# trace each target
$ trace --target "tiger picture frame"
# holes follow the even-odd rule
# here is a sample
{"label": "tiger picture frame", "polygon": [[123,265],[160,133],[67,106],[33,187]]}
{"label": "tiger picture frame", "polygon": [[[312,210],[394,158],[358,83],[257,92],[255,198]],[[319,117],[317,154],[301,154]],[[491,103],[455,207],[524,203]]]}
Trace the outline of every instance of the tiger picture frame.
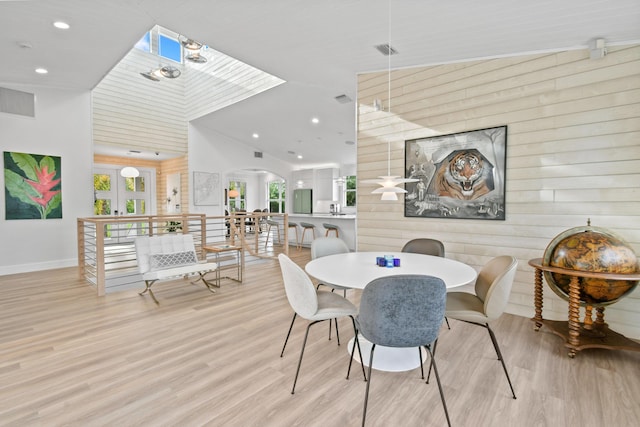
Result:
{"label": "tiger picture frame", "polygon": [[496,127],[409,140],[405,140],[405,177],[418,180],[406,184],[404,217],[505,220],[505,188],[507,125]]}

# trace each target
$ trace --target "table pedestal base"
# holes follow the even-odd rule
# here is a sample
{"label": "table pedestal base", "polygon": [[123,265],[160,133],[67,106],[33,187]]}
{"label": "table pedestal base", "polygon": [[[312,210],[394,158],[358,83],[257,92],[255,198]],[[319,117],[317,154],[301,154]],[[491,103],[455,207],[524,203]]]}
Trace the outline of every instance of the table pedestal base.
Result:
{"label": "table pedestal base", "polygon": [[[419,351],[417,347],[411,348],[402,348],[388,347],[377,345],[375,351],[373,365],[373,369],[383,371],[394,372],[409,371],[420,367]],[[362,356],[365,359],[363,364],[368,367],[370,358],[370,353],[372,345],[370,342],[360,335],[359,340]],[[427,353],[424,348],[420,348],[420,352],[424,363],[427,358]],[[350,354],[354,344],[353,337],[349,342],[348,347],[348,351]],[[355,361],[361,363],[356,347],[355,355],[352,355]]]}

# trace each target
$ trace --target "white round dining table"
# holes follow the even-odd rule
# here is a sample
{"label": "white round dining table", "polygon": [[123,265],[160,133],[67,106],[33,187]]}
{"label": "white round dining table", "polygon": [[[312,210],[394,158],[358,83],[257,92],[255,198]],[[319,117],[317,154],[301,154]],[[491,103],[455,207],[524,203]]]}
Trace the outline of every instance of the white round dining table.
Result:
{"label": "white round dining table", "polygon": [[[474,282],[477,276],[476,270],[462,262],[442,257],[411,253],[350,252],[345,254],[336,254],[318,258],[306,264],[305,269],[308,274],[322,283],[337,285],[354,289],[364,289],[369,282],[380,277],[403,274],[417,274],[428,275],[441,278],[448,289],[466,285]],[[424,350],[420,353],[414,348],[397,348],[376,346],[373,368],[384,371],[406,371],[414,369],[420,366],[419,353],[425,359],[427,354]],[[400,266],[391,268],[378,266],[375,259],[385,255],[392,255],[400,260]],[[365,366],[368,366],[371,343],[359,335],[359,339]],[[348,345],[348,350],[350,354],[353,347],[353,338]],[[357,352],[353,356],[355,360],[360,361]]]}
{"label": "white round dining table", "polygon": [[[322,282],[355,289],[363,289],[372,280],[382,277],[401,274],[420,274],[438,277],[442,279],[448,289],[473,283],[477,276],[476,271],[471,267],[459,261],[441,257],[412,253],[395,253],[397,254],[374,252],[352,252],[344,254],[338,254],[317,258],[306,264],[305,269],[308,274]],[[400,266],[391,268],[385,267],[379,267],[376,263],[376,258],[385,255],[392,255],[400,260]]]}

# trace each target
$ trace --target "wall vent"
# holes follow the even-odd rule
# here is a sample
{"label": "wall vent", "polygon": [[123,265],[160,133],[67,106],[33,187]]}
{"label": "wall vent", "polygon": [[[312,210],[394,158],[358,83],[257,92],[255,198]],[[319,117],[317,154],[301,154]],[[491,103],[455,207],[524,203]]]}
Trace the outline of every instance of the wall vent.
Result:
{"label": "wall vent", "polygon": [[263,158],[263,153],[261,152],[255,151],[254,153],[254,157],[257,158]]}
{"label": "wall vent", "polygon": [[13,114],[31,117],[35,117],[35,97],[33,93],[24,92],[0,87],[0,112]]}
{"label": "wall vent", "polygon": [[345,94],[342,94],[335,97],[336,101],[342,104],[345,104],[351,102],[352,100],[350,97]]}
{"label": "wall vent", "polygon": [[387,43],[383,44],[374,46],[379,52],[386,56],[394,55],[398,53],[399,52]]}

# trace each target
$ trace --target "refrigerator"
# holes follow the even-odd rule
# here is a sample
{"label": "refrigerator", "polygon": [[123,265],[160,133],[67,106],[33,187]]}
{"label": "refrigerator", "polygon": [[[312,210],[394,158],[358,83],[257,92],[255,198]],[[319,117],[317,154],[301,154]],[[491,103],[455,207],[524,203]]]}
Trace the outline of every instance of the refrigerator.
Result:
{"label": "refrigerator", "polygon": [[312,214],[312,189],[296,189],[293,193],[293,213],[306,214]]}

